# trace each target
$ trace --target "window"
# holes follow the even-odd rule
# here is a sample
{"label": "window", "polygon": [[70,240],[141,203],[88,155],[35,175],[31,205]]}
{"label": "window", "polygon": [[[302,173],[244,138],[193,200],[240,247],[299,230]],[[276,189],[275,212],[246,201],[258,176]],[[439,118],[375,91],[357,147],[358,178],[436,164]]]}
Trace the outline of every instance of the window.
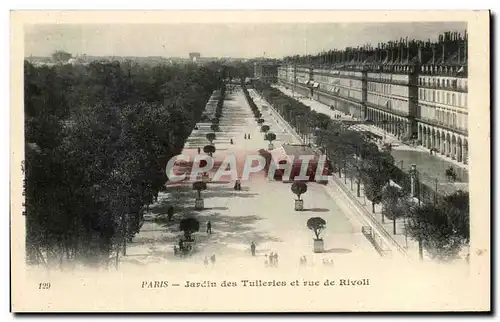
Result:
{"label": "window", "polygon": [[450,105],[450,93],[447,93],[446,96],[446,104],[449,105]]}
{"label": "window", "polygon": [[455,95],[454,92],[451,96],[452,100],[451,101],[452,105],[455,105],[456,104],[455,99]]}
{"label": "window", "polygon": [[447,87],[450,87],[450,81],[451,80],[447,79],[446,84]]}
{"label": "window", "polygon": [[436,96],[435,98],[436,95],[436,91],[434,90],[432,90],[432,101],[436,101]]}

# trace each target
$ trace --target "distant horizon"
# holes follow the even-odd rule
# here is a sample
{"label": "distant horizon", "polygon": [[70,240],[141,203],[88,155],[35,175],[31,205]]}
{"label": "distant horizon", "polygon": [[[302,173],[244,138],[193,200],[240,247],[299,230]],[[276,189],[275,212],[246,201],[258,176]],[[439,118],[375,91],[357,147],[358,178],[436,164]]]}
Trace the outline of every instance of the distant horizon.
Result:
{"label": "distant horizon", "polygon": [[423,40],[436,40],[439,34],[449,31],[463,33],[467,28],[466,22],[417,22],[413,23],[323,23],[269,24],[143,24],[139,25],[127,24],[35,24],[26,26],[24,57],[50,57],[55,50],[63,50],[75,56],[83,54],[92,56],[189,58],[189,52],[199,52],[201,57],[249,59],[261,58],[278,59],[292,55],[315,54],[326,50],[360,46],[369,43],[373,46],[380,42],[394,41],[404,38]]}

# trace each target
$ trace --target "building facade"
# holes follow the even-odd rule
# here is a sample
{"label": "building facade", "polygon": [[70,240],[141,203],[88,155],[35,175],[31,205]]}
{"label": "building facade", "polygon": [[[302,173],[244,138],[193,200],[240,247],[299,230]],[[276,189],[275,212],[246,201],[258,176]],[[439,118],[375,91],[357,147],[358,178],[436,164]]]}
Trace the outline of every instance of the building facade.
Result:
{"label": "building facade", "polygon": [[417,144],[462,163],[468,163],[468,119],[467,96],[467,39],[451,33],[439,37],[436,44],[401,43],[378,50],[360,50],[348,53],[342,52],[338,58],[333,54],[330,61],[326,58],[319,63],[295,62],[281,65],[278,69],[278,83],[302,95],[311,98],[358,119],[371,120],[373,124],[403,140],[415,140]]}
{"label": "building facade", "polygon": [[269,62],[263,61],[261,62],[254,62],[254,77],[255,77],[261,80],[266,83],[277,83],[278,67],[279,65],[273,62]]}

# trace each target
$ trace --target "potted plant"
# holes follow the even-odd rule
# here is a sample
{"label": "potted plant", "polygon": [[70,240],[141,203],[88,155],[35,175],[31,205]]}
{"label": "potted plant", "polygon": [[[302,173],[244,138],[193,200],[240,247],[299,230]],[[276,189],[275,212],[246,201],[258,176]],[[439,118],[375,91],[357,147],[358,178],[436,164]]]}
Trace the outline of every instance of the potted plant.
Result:
{"label": "potted plant", "polygon": [[268,149],[270,150],[274,149],[274,145],[273,145],[272,141],[276,140],[276,135],[274,133],[270,132],[266,134],[266,140],[269,141]]}
{"label": "potted plant", "polygon": [[206,139],[211,143],[209,144],[213,144],[213,142],[216,138],[216,137],[215,133],[207,133],[206,135]]}
{"label": "potted plant", "polygon": [[213,155],[213,154],[215,151],[216,150],[214,146],[212,145],[205,145],[203,149],[204,153],[208,154],[211,158]]}
{"label": "potted plant", "polygon": [[263,133],[264,133],[264,139],[266,139],[266,135],[268,131],[269,132],[270,131],[270,127],[268,125],[264,125],[262,126],[260,131]]}
{"label": "potted plant", "polygon": [[197,196],[195,200],[195,209],[198,210],[202,210],[204,207],[204,201],[201,196],[201,191],[207,189],[207,185],[206,182],[200,181],[198,181],[193,183],[193,190],[196,190],[197,192]]}
{"label": "potted plant", "polygon": [[301,199],[301,195],[307,192],[307,187],[306,183],[302,182],[294,182],[291,187],[292,192],[297,195],[298,199],[295,200],[295,210],[298,211],[302,211],[304,208],[303,204],[303,200]]}
{"label": "potted plant", "polygon": [[315,235],[314,244],[314,248],[313,248],[315,253],[320,253],[324,252],[324,242],[322,238],[320,238],[320,233],[324,230],[326,226],[326,222],[323,218],[319,217],[312,217],[308,219],[307,224],[308,229],[309,229],[313,231]]}
{"label": "potted plant", "polygon": [[[203,172],[202,175],[202,181],[204,182],[208,182],[209,180],[209,174],[207,172]],[[199,167],[202,168],[206,167],[208,163],[206,160],[202,159],[199,163]]]}
{"label": "potted plant", "polygon": [[218,132],[219,130],[219,125],[214,123],[211,125],[211,130],[214,132]]}
{"label": "potted plant", "polygon": [[200,227],[199,221],[194,218],[190,217],[189,218],[185,218],[180,221],[179,226],[179,230],[183,232],[186,241],[192,241],[193,239],[192,234],[199,231],[199,227]]}

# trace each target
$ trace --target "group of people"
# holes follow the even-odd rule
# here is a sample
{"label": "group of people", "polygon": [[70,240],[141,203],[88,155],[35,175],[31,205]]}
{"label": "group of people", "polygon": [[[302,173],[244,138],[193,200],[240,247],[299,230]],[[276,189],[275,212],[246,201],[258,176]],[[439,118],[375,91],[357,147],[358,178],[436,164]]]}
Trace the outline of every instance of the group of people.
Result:
{"label": "group of people", "polygon": [[274,267],[278,266],[278,256],[277,252],[272,252],[268,255],[269,254],[266,254],[266,258],[265,263],[266,267]]}
{"label": "group of people", "polygon": [[250,139],[251,138],[249,133],[247,134],[246,132],[244,135],[244,139]]}
{"label": "group of people", "polygon": [[[216,257],[214,253],[210,258],[210,262],[212,263],[212,266],[215,265],[216,259]],[[209,262],[209,261],[208,257],[205,257],[204,261],[204,265],[207,266],[208,266]]]}
{"label": "group of people", "polygon": [[183,240],[182,238],[178,240],[178,245],[174,245],[174,255],[179,255],[182,257],[186,255],[193,250],[193,246],[194,240]]}

